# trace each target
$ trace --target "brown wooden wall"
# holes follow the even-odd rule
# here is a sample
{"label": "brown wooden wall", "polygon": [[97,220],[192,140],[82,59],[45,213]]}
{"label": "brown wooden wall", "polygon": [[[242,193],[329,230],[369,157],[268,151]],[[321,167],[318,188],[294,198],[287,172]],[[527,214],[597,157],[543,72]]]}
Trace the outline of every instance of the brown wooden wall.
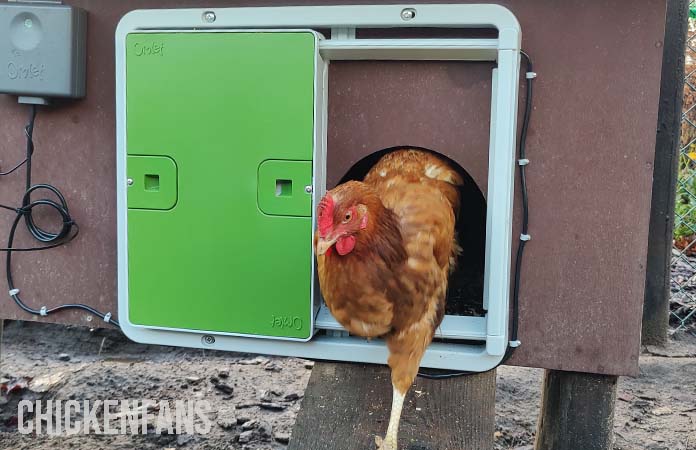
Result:
{"label": "brown wooden wall", "polygon": [[[512,10],[522,24],[524,49],[533,56],[538,77],[528,147],[531,242],[525,256],[521,301],[520,336],[522,343],[511,364],[607,374],[637,374],[651,189],[665,15],[665,1],[529,0],[522,2],[498,1]],[[82,229],[79,237],[66,247],[36,254],[14,254],[12,264],[16,283],[26,301],[34,307],[79,301],[106,311],[116,311],[114,59],[114,31],[119,18],[132,8],[198,7],[200,2],[156,0],[122,1],[69,0],[89,12],[87,98],[40,109],[35,136],[34,181],[54,183],[66,196],[72,213]],[[490,65],[456,63],[344,62],[332,64],[330,75],[329,182],[334,184],[363,154],[398,145],[414,145],[434,149],[459,161],[485,193],[490,97]],[[23,126],[29,111],[10,96],[0,96],[0,171],[24,158]],[[0,178],[0,204],[18,204],[23,192],[23,174]],[[81,312],[64,312],[45,320],[98,326],[100,322]],[[0,302],[0,317],[28,319],[5,294]],[[262,6],[283,2],[210,0],[205,6]],[[0,242],[4,245],[12,214],[0,212]],[[17,244],[34,245],[21,225]],[[296,0],[293,4],[325,3]]]}

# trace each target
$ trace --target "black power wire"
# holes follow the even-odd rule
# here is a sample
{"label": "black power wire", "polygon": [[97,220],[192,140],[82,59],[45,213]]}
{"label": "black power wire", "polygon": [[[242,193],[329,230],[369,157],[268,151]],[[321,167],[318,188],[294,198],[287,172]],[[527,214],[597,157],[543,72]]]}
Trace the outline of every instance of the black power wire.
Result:
{"label": "black power wire", "polygon": [[[510,343],[502,360],[498,365],[501,365],[508,361],[519,344],[518,336],[519,320],[519,299],[521,279],[521,270],[525,245],[529,239],[528,230],[529,208],[525,166],[529,163],[526,157],[526,143],[532,110],[533,82],[535,77],[532,60],[527,53],[521,50],[521,55],[526,59],[526,92],[525,107],[518,149],[518,163],[520,175],[520,183],[522,199],[522,226],[520,242],[517,250],[513,286]],[[445,379],[473,374],[478,372],[461,372],[427,373],[419,372],[418,376],[428,379]]]}
{"label": "black power wire", "polygon": [[[37,310],[26,305],[19,296],[19,290],[15,287],[11,268],[12,256],[13,252],[26,252],[46,250],[64,245],[72,241],[79,234],[79,227],[70,215],[66,200],[57,188],[48,184],[31,185],[32,158],[34,151],[33,133],[37,110],[36,105],[31,105],[29,120],[24,129],[27,141],[25,159],[8,171],[0,173],[0,176],[11,174],[25,164],[26,169],[26,190],[23,196],[21,206],[16,208],[0,204],[0,208],[6,209],[17,213],[10,229],[6,248],[0,248],[0,251],[6,252],[6,275],[10,296],[21,309],[31,314],[43,316],[62,310],[71,309],[78,309],[85,310],[111,324],[119,326],[118,321],[112,318],[110,313],[104,314],[87,305],[76,303],[69,303],[50,308],[44,307]],[[46,206],[54,209],[61,217],[62,221],[60,230],[56,232],[45,231],[34,221],[33,210],[39,206]],[[17,227],[23,217],[29,233],[38,241],[46,245],[28,248],[17,248],[13,247]],[[32,194],[47,190],[56,197],[58,201],[46,198],[36,200],[32,200]]]}
{"label": "black power wire", "polygon": [[[529,162],[526,157],[526,145],[529,126],[532,110],[533,82],[535,77],[532,60],[528,54],[523,51],[521,53],[526,60],[527,64],[526,87],[526,100],[519,145],[519,158],[520,184],[522,196],[522,225],[521,238],[517,250],[513,294],[513,312],[510,341],[519,344],[518,337],[519,315],[519,298],[521,274],[521,268],[525,246],[529,239],[528,229],[529,215],[528,193],[527,189],[526,172],[526,167]],[[504,358],[503,362],[507,361],[517,347],[510,346]]]}

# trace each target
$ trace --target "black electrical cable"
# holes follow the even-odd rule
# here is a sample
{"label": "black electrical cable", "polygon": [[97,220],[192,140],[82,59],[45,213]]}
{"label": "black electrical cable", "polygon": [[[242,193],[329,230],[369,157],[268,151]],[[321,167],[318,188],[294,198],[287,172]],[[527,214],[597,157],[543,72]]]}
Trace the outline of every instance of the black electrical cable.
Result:
{"label": "black electrical cable", "polygon": [[[516,267],[514,280],[513,297],[513,316],[510,339],[513,343],[518,341],[519,312],[519,298],[521,275],[521,268],[525,246],[529,239],[528,231],[529,213],[528,194],[526,176],[526,166],[528,162],[526,158],[526,147],[529,125],[532,112],[533,83],[534,79],[533,64],[529,55],[523,51],[521,53],[526,60],[527,64],[526,100],[519,146],[519,156],[520,184],[522,195],[522,234],[525,238],[520,239],[516,257]],[[508,353],[502,362],[507,361],[514,351],[516,347],[509,347]]]}
{"label": "black electrical cable", "polygon": [[16,165],[11,169],[5,172],[0,172],[0,176],[10,175],[11,174],[17,170],[28,161],[27,160],[26,158]]}
{"label": "black electrical cable", "polygon": [[[24,164],[26,168],[26,190],[23,196],[21,207],[16,208],[0,204],[0,208],[13,211],[17,214],[11,225],[6,248],[0,248],[0,251],[6,252],[6,275],[10,296],[21,309],[31,314],[43,316],[66,309],[78,309],[85,310],[111,324],[119,326],[118,321],[112,318],[110,314],[106,315],[87,305],[76,303],[65,304],[50,308],[44,307],[37,310],[26,305],[19,296],[19,289],[15,288],[11,267],[12,257],[12,252],[25,252],[46,250],[64,245],[72,241],[79,234],[79,227],[70,215],[66,200],[57,188],[48,184],[31,185],[32,158],[34,151],[33,133],[37,110],[36,105],[31,105],[29,120],[24,129],[27,141],[26,148],[26,158],[11,170],[0,175],[6,175],[13,172]],[[33,215],[33,209],[39,206],[47,206],[57,211],[63,220],[59,232],[46,231],[36,224]],[[36,240],[47,245],[28,248],[14,248],[13,244],[17,227],[23,217],[27,228]],[[41,191],[50,191],[58,200],[47,199],[31,200],[32,194]]]}
{"label": "black electrical cable", "polygon": [[[526,59],[526,92],[525,107],[518,150],[518,163],[520,174],[520,183],[522,199],[522,235],[526,238],[521,238],[517,250],[513,285],[512,308],[510,342],[515,343],[515,346],[509,345],[503,358],[498,365],[504,364],[512,355],[519,344],[518,339],[519,317],[519,299],[521,276],[521,270],[525,246],[528,240],[528,227],[529,211],[526,175],[526,143],[532,110],[533,83],[534,79],[532,59],[522,50],[521,55]],[[428,379],[445,379],[469,375],[477,372],[465,372],[427,373],[419,372],[418,376]]]}

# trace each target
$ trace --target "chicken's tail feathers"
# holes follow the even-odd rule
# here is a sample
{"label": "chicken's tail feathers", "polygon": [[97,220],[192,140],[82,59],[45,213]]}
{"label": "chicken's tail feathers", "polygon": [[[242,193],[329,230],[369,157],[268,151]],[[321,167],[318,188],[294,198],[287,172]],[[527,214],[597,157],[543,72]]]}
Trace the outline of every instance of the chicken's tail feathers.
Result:
{"label": "chicken's tail feathers", "polygon": [[445,182],[453,186],[458,187],[463,184],[463,179],[460,173],[446,160],[433,154],[423,154],[427,159],[423,165],[425,177]]}
{"label": "chicken's tail feathers", "polygon": [[448,200],[452,208],[455,221],[455,229],[453,235],[452,247],[449,259],[449,273],[452,274],[456,269],[458,260],[463,251],[462,247],[459,245],[458,234],[456,230],[456,224],[460,221],[461,199],[461,190],[464,183],[462,175],[448,162],[440,158],[434,158],[435,163],[430,163],[425,166],[426,176],[433,178],[439,181],[440,190]]}
{"label": "chicken's tail feathers", "polygon": [[461,191],[464,181],[462,174],[447,160],[431,153],[421,153],[417,155],[422,159],[422,167],[426,177],[437,181],[439,189],[451,205],[455,223],[455,229],[453,235],[452,249],[449,258],[449,274],[453,273],[456,269],[457,262],[463,250],[459,244],[456,229],[456,224],[459,220],[459,216],[461,208]]}
{"label": "chicken's tail feathers", "polygon": [[427,154],[427,160],[423,166],[424,173],[426,177],[440,182],[439,187],[444,196],[447,198],[451,205],[456,219],[458,219],[460,207],[460,190],[464,183],[462,175],[454,168],[452,164],[445,160],[432,154]]}

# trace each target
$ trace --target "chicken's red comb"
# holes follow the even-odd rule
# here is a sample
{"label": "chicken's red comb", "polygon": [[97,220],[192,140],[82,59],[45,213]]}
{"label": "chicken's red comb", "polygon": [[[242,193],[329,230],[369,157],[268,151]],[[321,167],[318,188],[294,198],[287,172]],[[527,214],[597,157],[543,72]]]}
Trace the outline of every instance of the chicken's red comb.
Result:
{"label": "chicken's red comb", "polygon": [[320,202],[318,208],[318,225],[319,233],[321,237],[325,237],[329,233],[333,227],[333,221],[334,201],[332,197],[327,193]]}

